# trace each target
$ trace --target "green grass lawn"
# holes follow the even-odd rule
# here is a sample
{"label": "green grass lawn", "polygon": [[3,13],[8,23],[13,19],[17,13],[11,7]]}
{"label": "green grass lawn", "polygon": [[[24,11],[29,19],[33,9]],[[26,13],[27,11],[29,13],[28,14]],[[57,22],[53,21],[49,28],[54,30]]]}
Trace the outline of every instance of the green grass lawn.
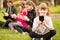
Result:
{"label": "green grass lawn", "polygon": [[60,5],[56,5],[58,6],[50,6],[50,11],[53,13],[60,13]]}
{"label": "green grass lawn", "polygon": [[59,21],[54,19],[53,18],[53,22],[54,28],[55,28],[57,33],[53,38],[53,40],[60,40],[60,19]]}
{"label": "green grass lawn", "polygon": [[31,38],[29,36],[23,35],[22,34],[13,32],[8,29],[6,29],[0,28],[0,40],[31,40]]}
{"label": "green grass lawn", "polygon": [[[22,34],[13,32],[6,28],[1,28],[0,26],[0,40],[31,40],[31,38],[29,36],[23,35]],[[56,29],[57,33],[53,38],[53,40],[60,40],[60,19],[59,21],[54,19],[53,20],[54,28]],[[1,9],[0,12],[0,21],[5,21],[2,16]]]}

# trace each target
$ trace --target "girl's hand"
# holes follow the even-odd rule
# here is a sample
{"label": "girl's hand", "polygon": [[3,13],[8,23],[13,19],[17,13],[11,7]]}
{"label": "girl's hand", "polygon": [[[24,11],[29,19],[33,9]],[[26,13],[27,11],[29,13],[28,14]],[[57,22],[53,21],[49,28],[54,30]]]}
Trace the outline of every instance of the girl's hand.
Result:
{"label": "girl's hand", "polygon": [[50,29],[45,21],[43,21],[43,25],[50,31]]}
{"label": "girl's hand", "polygon": [[12,14],[11,17],[15,19],[17,16],[18,15]]}
{"label": "girl's hand", "polygon": [[37,28],[43,23],[41,21],[38,21],[36,26]]}
{"label": "girl's hand", "polygon": [[44,20],[42,24],[45,25],[46,23]]}
{"label": "girl's hand", "polygon": [[29,21],[29,18],[26,16],[25,15],[23,19],[26,21]]}
{"label": "girl's hand", "polygon": [[38,30],[38,29],[42,23],[41,21],[38,21],[36,26],[36,30],[35,30],[37,34]]}
{"label": "girl's hand", "polygon": [[36,24],[42,24],[42,22],[40,21]]}
{"label": "girl's hand", "polygon": [[5,13],[4,16],[9,16],[9,14],[7,13]]}

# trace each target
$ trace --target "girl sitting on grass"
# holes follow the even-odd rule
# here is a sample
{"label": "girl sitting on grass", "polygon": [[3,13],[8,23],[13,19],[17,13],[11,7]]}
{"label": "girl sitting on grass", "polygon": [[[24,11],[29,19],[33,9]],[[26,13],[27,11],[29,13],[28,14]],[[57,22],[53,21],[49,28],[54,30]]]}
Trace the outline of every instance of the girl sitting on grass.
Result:
{"label": "girl sitting on grass", "polygon": [[27,8],[27,14],[28,12],[27,16],[29,20],[30,21],[25,21],[30,25],[31,29],[33,24],[34,19],[36,16],[36,7],[35,3],[31,2],[33,1],[28,1],[26,2]]}
{"label": "girl sitting on grass", "polygon": [[9,23],[9,25],[10,29],[11,29],[15,28],[18,32],[22,33],[23,32],[29,32],[30,28],[28,23],[25,21],[30,19],[27,18],[27,11],[25,5],[25,3],[23,1],[20,5],[20,12],[19,10],[20,14],[19,12],[20,17],[19,17],[15,15],[12,16],[12,18],[17,19],[15,20],[19,21],[20,24],[18,24],[15,22],[13,22]]}
{"label": "girl sitting on grass", "polygon": [[46,3],[41,3],[39,6],[38,11],[38,15],[34,20],[32,31],[31,33],[30,31],[30,37],[35,38],[43,38],[43,40],[50,40],[52,36],[53,37],[56,33],[56,32],[54,28],[53,27],[52,20],[50,16],[48,15],[50,15],[50,11],[48,5],[47,7]]}

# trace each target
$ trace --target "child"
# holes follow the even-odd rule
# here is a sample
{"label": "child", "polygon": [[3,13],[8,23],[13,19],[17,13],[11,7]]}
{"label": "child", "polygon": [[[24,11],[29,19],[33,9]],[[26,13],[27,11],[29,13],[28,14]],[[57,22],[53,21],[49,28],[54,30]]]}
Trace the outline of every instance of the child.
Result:
{"label": "child", "polygon": [[13,20],[11,21],[17,21],[11,17],[14,13],[15,14],[17,15],[17,11],[15,7],[14,6],[12,1],[8,1],[7,3],[6,14],[5,12],[3,16],[6,21],[7,19],[7,22],[2,26],[5,27],[3,26],[8,25],[9,21]]}
{"label": "child", "polygon": [[35,7],[36,7],[34,3],[31,1],[27,1],[26,5],[27,3],[27,9],[28,13],[27,16],[29,19],[29,21],[26,21],[30,26],[32,28],[33,21],[36,16],[36,14]]}
{"label": "child", "polygon": [[30,31],[30,36],[33,38],[43,38],[43,40],[50,40],[51,36],[52,38],[56,33],[55,29],[53,27],[52,20],[50,16],[48,15],[50,15],[50,11],[48,7],[45,3],[41,3],[39,6],[38,11],[38,15],[34,20],[32,31],[31,33]]}
{"label": "child", "polygon": [[12,18],[11,15],[16,14],[17,14],[17,11],[15,7],[14,6],[12,1],[8,1],[7,4],[8,7],[6,9],[6,13],[4,13],[4,18],[7,20]]}
{"label": "child", "polygon": [[[28,26],[28,24],[24,21],[27,15],[27,11],[25,5],[25,1],[23,1],[23,3],[22,1],[20,5],[20,9],[19,13],[20,17],[16,17],[16,20],[21,22],[22,26]],[[28,18],[27,17],[27,19],[28,19]]]}

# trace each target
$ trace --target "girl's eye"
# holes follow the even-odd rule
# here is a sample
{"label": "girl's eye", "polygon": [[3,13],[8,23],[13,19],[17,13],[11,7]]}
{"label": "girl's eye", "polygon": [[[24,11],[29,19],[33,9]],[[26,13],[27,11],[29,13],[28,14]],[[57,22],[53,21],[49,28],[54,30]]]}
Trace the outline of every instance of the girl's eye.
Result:
{"label": "girl's eye", "polygon": [[40,9],[45,11],[47,9]]}
{"label": "girl's eye", "polygon": [[40,10],[44,10],[46,9],[42,9]]}

